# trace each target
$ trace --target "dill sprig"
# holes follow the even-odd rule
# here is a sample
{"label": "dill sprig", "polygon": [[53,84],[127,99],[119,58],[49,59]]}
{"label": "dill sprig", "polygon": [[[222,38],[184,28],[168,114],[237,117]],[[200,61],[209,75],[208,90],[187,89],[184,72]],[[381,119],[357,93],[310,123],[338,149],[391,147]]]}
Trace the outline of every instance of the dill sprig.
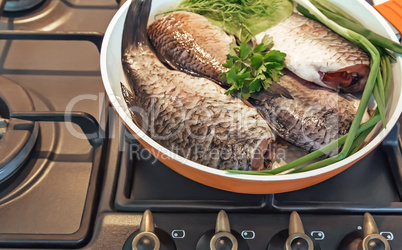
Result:
{"label": "dill sprig", "polygon": [[287,0],[183,0],[176,9],[170,11],[166,13],[177,11],[186,11],[196,13],[204,16],[211,22],[224,30],[230,34],[234,35],[242,42],[248,42],[252,37],[265,30],[277,24],[291,15],[293,8],[291,1]]}

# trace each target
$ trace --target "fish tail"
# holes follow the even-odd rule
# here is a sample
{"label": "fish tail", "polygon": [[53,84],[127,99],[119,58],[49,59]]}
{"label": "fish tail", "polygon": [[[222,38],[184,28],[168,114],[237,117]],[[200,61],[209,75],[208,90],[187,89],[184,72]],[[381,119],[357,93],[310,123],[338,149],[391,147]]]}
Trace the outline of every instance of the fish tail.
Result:
{"label": "fish tail", "polygon": [[140,44],[145,45],[149,45],[149,42],[147,32],[147,25],[151,8],[152,0],[132,0],[132,1],[128,9],[127,15],[124,23],[124,27],[122,39],[122,54],[124,54],[128,48],[137,48]]}

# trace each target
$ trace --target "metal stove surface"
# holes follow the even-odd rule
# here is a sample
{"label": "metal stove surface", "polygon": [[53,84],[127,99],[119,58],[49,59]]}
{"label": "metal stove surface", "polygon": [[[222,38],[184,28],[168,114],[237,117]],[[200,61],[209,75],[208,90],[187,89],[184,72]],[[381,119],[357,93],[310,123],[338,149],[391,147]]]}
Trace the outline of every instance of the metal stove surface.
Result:
{"label": "metal stove surface", "polygon": [[[25,13],[6,13],[0,19],[0,87],[5,80],[16,84],[26,90],[32,100],[36,112],[54,115],[68,111],[89,113],[100,124],[101,138],[107,130],[106,122],[108,109],[99,70],[99,50],[95,40],[100,43],[104,31],[119,5],[114,1],[87,1],[47,1]],[[8,249],[12,247],[77,247],[85,245],[90,239],[96,210],[104,158],[107,142],[94,146],[89,143],[79,126],[71,123],[55,122],[36,122],[39,126],[39,134],[34,147],[25,163],[10,177],[0,184],[0,246]],[[77,32],[92,37],[76,37]],[[25,113],[32,110],[19,110]],[[10,110],[12,116],[15,110]],[[12,98],[25,98],[21,96]]]}
{"label": "metal stove surface", "polygon": [[[91,114],[101,126],[100,135],[103,139],[101,145],[94,146],[89,143],[78,126],[67,123],[53,122],[38,122],[40,126],[38,139],[29,159],[14,176],[0,186],[0,249],[65,249],[69,248],[86,249],[127,249],[139,227],[144,213],[148,208],[152,212],[157,234],[180,250],[199,249],[201,241],[215,229],[218,212],[222,209],[226,211],[232,232],[237,238],[242,249],[284,249],[274,244],[282,241],[288,227],[291,211],[298,211],[303,222],[305,233],[325,250],[338,249],[343,239],[362,233],[364,212],[371,212],[381,233],[388,241],[393,249],[402,249],[402,213],[400,173],[400,149],[398,144],[396,127],[384,144],[354,166],[330,180],[303,190],[275,195],[254,195],[236,194],[207,187],[180,176],[150,156],[124,128],[106,102],[99,70],[99,53],[96,46],[85,37],[73,42],[69,32],[104,32],[118,5],[115,0],[51,0],[21,15],[6,13],[0,20],[0,65],[1,76],[17,83],[25,88],[32,98],[36,111],[64,111],[72,106],[72,111],[81,111]],[[33,39],[27,39],[27,34],[15,35],[12,30],[34,30],[44,32],[65,32],[56,42],[41,35]],[[5,39],[11,34],[13,39]]]}

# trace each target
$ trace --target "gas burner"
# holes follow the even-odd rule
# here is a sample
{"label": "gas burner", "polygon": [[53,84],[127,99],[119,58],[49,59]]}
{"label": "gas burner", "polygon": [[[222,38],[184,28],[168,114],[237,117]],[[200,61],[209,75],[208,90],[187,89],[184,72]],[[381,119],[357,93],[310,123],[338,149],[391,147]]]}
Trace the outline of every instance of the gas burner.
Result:
{"label": "gas burner", "polygon": [[37,6],[43,2],[45,1],[43,0],[8,0],[5,5],[4,10],[5,11],[12,12],[16,12],[23,11],[31,9],[36,6]]}
{"label": "gas burner", "polygon": [[30,153],[36,141],[38,132],[38,127],[37,123],[13,118],[10,118],[10,114],[14,112],[21,112],[34,111],[34,107],[31,98],[24,88],[16,83],[6,79],[7,78],[0,78],[0,149],[0,183],[6,180],[20,168]]}

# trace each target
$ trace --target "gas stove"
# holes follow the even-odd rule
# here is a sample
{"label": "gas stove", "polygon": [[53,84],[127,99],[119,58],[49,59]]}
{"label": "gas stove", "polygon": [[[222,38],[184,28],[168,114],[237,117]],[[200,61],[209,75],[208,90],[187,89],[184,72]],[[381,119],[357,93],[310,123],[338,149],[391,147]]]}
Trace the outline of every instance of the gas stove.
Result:
{"label": "gas stove", "polygon": [[230,249],[236,245],[241,249],[283,249],[286,243],[292,249],[308,249],[307,244],[323,250],[357,249],[365,234],[382,236],[367,239],[371,249],[379,249],[387,243],[394,249],[402,249],[402,204],[401,151],[398,138],[399,126],[395,127],[383,143],[366,157],[342,173],[324,182],[302,190],[280,194],[256,195],[240,194],[214,189],[192,181],[176,173],[158,161],[127,131],[110,106],[105,94],[99,70],[99,54],[103,33],[120,4],[114,0],[43,0],[39,1],[0,1],[2,12],[0,22],[0,249],[132,249],[133,242],[146,250],[160,244],[160,249],[211,249],[210,243],[214,241],[216,249]]}

